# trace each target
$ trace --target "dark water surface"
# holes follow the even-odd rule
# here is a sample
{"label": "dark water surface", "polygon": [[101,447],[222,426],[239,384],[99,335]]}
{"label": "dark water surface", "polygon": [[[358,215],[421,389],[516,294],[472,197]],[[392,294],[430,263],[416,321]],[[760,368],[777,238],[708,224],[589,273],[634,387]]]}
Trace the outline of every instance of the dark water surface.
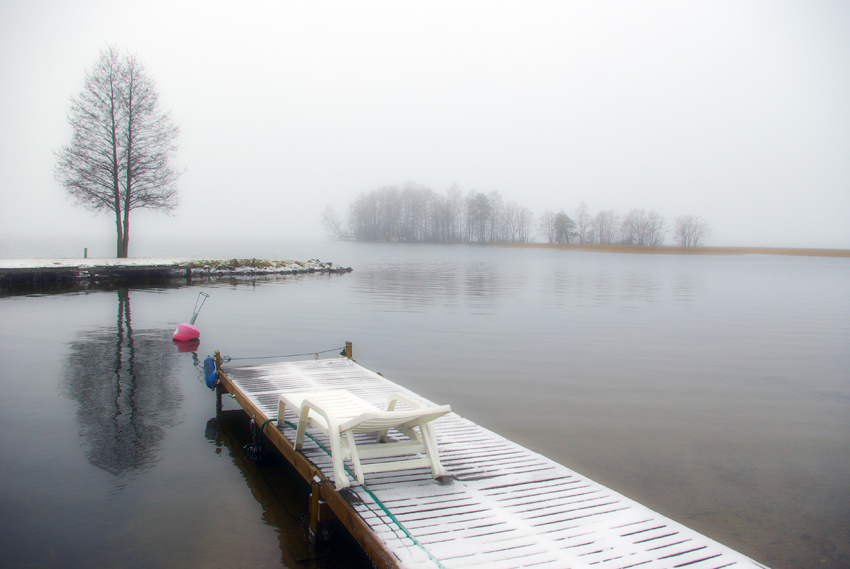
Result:
{"label": "dark water surface", "polygon": [[[203,333],[199,358],[217,349],[234,358],[318,351],[351,342],[360,363],[453,410],[775,568],[850,566],[850,260],[833,258],[634,255],[458,246],[334,244],[242,245],[222,242],[175,249],[155,244],[137,256],[319,258],[355,268],[347,275],[315,275],[153,288],[113,288],[50,294],[8,294],[0,298],[0,429],[0,567],[44,567],[368,567],[368,562],[345,540],[318,554],[306,548],[299,521],[306,505],[306,489],[281,463],[259,467],[244,460],[241,449],[249,437],[244,413],[226,412],[216,418],[214,395],[200,383],[192,353],[178,353],[169,337],[176,323],[188,320],[199,290],[212,294],[197,322]],[[43,250],[21,256],[61,256]]]}

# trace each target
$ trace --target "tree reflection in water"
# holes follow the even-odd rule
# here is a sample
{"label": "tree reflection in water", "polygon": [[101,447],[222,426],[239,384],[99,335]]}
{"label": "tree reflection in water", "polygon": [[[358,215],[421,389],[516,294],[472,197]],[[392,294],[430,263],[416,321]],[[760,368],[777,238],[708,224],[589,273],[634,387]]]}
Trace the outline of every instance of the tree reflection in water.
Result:
{"label": "tree reflection in water", "polygon": [[82,332],[80,339],[71,343],[65,383],[68,395],[78,403],[77,418],[81,429],[80,434],[88,445],[87,458],[91,464],[115,475],[141,470],[155,461],[158,447],[165,435],[164,429],[175,424],[176,411],[182,403],[182,394],[171,374],[178,356],[172,342],[170,330],[148,330],[134,331],[131,324],[129,288],[121,288],[117,290],[118,302],[117,329],[103,328]]}

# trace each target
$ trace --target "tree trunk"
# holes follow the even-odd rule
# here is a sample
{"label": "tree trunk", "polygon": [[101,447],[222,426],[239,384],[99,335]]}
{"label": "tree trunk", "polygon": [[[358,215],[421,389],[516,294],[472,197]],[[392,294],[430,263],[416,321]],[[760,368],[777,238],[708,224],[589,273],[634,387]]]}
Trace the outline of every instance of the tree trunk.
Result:
{"label": "tree trunk", "polygon": [[127,258],[129,249],[129,208],[125,205],[124,213],[123,228],[123,232],[122,251],[119,257],[123,258]]}
{"label": "tree trunk", "polygon": [[124,233],[122,229],[122,224],[120,207],[115,211],[116,219],[117,245],[117,249],[116,258],[122,258],[126,257],[126,254],[122,254],[124,251],[124,244],[125,238]]}

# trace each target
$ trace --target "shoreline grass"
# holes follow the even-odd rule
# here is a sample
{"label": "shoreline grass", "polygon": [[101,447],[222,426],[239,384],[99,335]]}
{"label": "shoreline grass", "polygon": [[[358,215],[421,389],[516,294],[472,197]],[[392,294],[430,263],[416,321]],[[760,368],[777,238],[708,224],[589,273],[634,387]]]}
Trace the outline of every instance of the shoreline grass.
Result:
{"label": "shoreline grass", "polygon": [[537,248],[616,253],[643,254],[707,255],[776,255],[822,257],[850,257],[850,249],[798,248],[754,247],[709,247],[649,246],[614,244],[609,245],[597,244],[528,243],[496,243],[494,246],[516,248]]}

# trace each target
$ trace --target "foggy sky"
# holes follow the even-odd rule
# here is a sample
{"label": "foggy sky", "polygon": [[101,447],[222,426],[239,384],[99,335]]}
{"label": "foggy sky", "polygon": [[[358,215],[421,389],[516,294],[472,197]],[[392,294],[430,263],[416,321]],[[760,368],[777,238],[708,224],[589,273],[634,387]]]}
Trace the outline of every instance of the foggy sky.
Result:
{"label": "foggy sky", "polygon": [[633,208],[656,209],[669,220],[681,214],[703,215],[715,229],[707,244],[850,248],[850,3],[843,1],[511,2],[120,2],[87,0],[72,2],[4,0],[0,12],[0,236],[114,233],[114,219],[73,207],[54,177],[55,152],[70,142],[69,99],[81,91],[85,75],[108,42],[137,54],[157,83],[163,106],[181,127],[175,166],[187,169],[179,182],[181,204],[174,217],[137,211],[131,218],[131,241],[147,236],[204,235],[322,237],[319,214],[330,203],[343,215],[358,193],[412,180],[442,194],[455,182],[462,191],[497,191],[540,214],[546,209],[572,211],[583,200],[592,212],[612,208],[623,215]]}

